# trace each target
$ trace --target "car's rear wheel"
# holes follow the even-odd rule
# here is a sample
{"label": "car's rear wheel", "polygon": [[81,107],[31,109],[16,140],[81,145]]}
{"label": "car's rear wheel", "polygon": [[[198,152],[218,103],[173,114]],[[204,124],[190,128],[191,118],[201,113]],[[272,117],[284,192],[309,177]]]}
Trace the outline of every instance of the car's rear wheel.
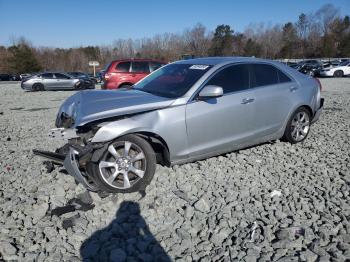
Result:
{"label": "car's rear wheel", "polygon": [[288,122],[285,130],[284,137],[287,141],[293,144],[300,142],[301,142],[306,139],[309,133],[310,129],[311,119],[309,110],[308,110],[304,107],[299,107],[294,113]]}
{"label": "car's rear wheel", "polygon": [[338,70],[334,72],[334,76],[337,77],[343,77],[344,73],[342,70]]}
{"label": "car's rear wheel", "polygon": [[156,167],[156,157],[151,145],[142,138],[136,135],[126,135],[115,140],[109,145],[103,154],[99,162],[93,165],[92,170],[93,180],[98,183],[103,191],[115,193],[129,193],[144,190],[151,181],[154,175]]}
{"label": "car's rear wheel", "polygon": [[39,83],[35,83],[32,87],[32,90],[35,91],[44,91],[45,89],[43,84]]}

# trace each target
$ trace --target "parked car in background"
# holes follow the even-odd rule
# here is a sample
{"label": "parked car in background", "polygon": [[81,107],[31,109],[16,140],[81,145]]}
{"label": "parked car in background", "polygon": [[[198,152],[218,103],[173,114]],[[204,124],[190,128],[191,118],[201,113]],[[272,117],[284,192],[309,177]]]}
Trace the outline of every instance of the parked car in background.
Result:
{"label": "parked car in background", "polygon": [[67,72],[68,74],[76,78],[83,79],[90,79],[89,75],[86,73],[81,72],[77,71],[73,72]]}
{"label": "parked car in background", "polygon": [[8,74],[0,74],[0,81],[12,81],[13,79],[12,80],[12,75]]}
{"label": "parked car in background", "polygon": [[312,64],[304,63],[300,68],[299,66],[298,71],[304,74],[312,76],[319,76],[322,69],[323,68],[322,65],[318,64]]}
{"label": "parked car in background", "polygon": [[100,72],[96,73],[95,77],[94,74],[90,73],[88,74],[90,78],[91,79],[95,81],[95,83],[100,83],[102,82],[102,78],[100,73],[98,73]]}
{"label": "parked car in background", "polygon": [[345,62],[341,62],[338,66],[328,68],[324,68],[320,73],[321,76],[326,76],[341,77],[345,76],[350,75],[350,61],[343,61]]}
{"label": "parked car in background", "polygon": [[51,130],[51,136],[64,138],[69,142],[54,153],[35,149],[34,153],[65,166],[66,170],[89,190],[126,193],[144,190],[153,178],[157,163],[168,166],[202,159],[278,139],[282,137],[291,143],[297,143],[306,139],[314,122],[318,120],[323,107],[323,100],[320,93],[320,83],[279,62],[252,58],[230,57],[215,57],[179,61],[162,67],[137,83],[132,88],[113,91],[100,91],[80,92],[68,98],[60,107],[56,120],[56,129]]}
{"label": "parked car in background", "polygon": [[94,89],[95,85],[92,80],[79,78],[64,73],[58,72],[46,72],[44,73],[40,73],[24,79],[22,80],[21,85],[22,89],[33,91],[54,90],[71,90],[90,89]]}
{"label": "parked car in background", "polygon": [[22,80],[30,77],[34,74],[30,73],[25,73],[18,75],[20,76],[20,80]]}
{"label": "parked car in background", "polygon": [[113,61],[106,67],[106,71],[104,75],[104,82],[101,89],[115,89],[123,87],[130,87],[139,81],[150,73],[166,64],[161,61],[156,60],[144,59],[125,59],[123,60],[117,60]]}

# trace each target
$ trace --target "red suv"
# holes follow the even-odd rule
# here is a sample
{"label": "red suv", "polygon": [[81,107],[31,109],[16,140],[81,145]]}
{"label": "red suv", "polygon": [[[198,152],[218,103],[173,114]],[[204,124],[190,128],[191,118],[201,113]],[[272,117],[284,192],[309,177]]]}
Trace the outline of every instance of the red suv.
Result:
{"label": "red suv", "polygon": [[122,87],[127,87],[131,86],[155,70],[166,64],[162,61],[146,59],[126,59],[122,60],[117,60],[113,61],[107,66],[106,71],[104,77],[104,83],[101,89],[116,89]]}

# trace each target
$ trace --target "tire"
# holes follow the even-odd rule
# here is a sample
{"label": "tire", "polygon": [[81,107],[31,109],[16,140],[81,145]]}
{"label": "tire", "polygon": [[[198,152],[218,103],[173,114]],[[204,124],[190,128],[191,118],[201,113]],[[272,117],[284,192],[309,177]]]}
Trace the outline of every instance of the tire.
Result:
{"label": "tire", "polygon": [[88,171],[91,175],[94,182],[98,184],[102,191],[113,193],[129,193],[144,190],[151,181],[154,175],[156,168],[156,156],[150,144],[142,138],[136,135],[125,135],[111,142],[103,154],[98,163],[89,163],[90,167]]}
{"label": "tire", "polygon": [[336,71],[335,71],[333,76],[336,77],[343,77],[344,73],[342,70],[338,70]]}
{"label": "tire", "polygon": [[301,142],[306,139],[308,135],[310,130],[311,120],[311,116],[309,110],[308,110],[304,107],[299,107],[293,114],[289,120],[286,127],[283,138],[287,141],[293,144]]}
{"label": "tire", "polygon": [[34,85],[33,83],[32,90],[33,91],[44,91],[45,89],[43,84],[39,83],[35,83]]}

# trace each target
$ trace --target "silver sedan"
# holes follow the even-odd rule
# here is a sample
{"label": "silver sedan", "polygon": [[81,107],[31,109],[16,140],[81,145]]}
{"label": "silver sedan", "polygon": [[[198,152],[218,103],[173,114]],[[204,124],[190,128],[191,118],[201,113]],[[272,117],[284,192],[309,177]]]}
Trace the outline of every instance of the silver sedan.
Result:
{"label": "silver sedan", "polygon": [[162,67],[139,82],[130,89],[115,91],[82,91],[68,98],[61,106],[56,121],[57,129],[53,129],[49,135],[69,140],[67,144],[54,153],[38,150],[34,152],[55,162],[63,164],[69,173],[90,190],[113,192],[131,192],[142,190],[150,183],[155,171],[156,163],[169,166],[202,159],[281,138],[291,143],[298,143],[307,138],[311,126],[319,117],[323,107],[323,100],[320,95],[321,84],[315,79],[302,74],[293,69],[278,62],[252,58],[226,57],[228,58],[203,58],[176,62]]}
{"label": "silver sedan", "polygon": [[21,88],[30,91],[58,90],[72,90],[90,88],[96,88],[93,82],[89,80],[80,79],[70,75],[64,73],[52,72],[46,72],[44,73],[36,74],[28,78],[23,79],[21,83]]}

